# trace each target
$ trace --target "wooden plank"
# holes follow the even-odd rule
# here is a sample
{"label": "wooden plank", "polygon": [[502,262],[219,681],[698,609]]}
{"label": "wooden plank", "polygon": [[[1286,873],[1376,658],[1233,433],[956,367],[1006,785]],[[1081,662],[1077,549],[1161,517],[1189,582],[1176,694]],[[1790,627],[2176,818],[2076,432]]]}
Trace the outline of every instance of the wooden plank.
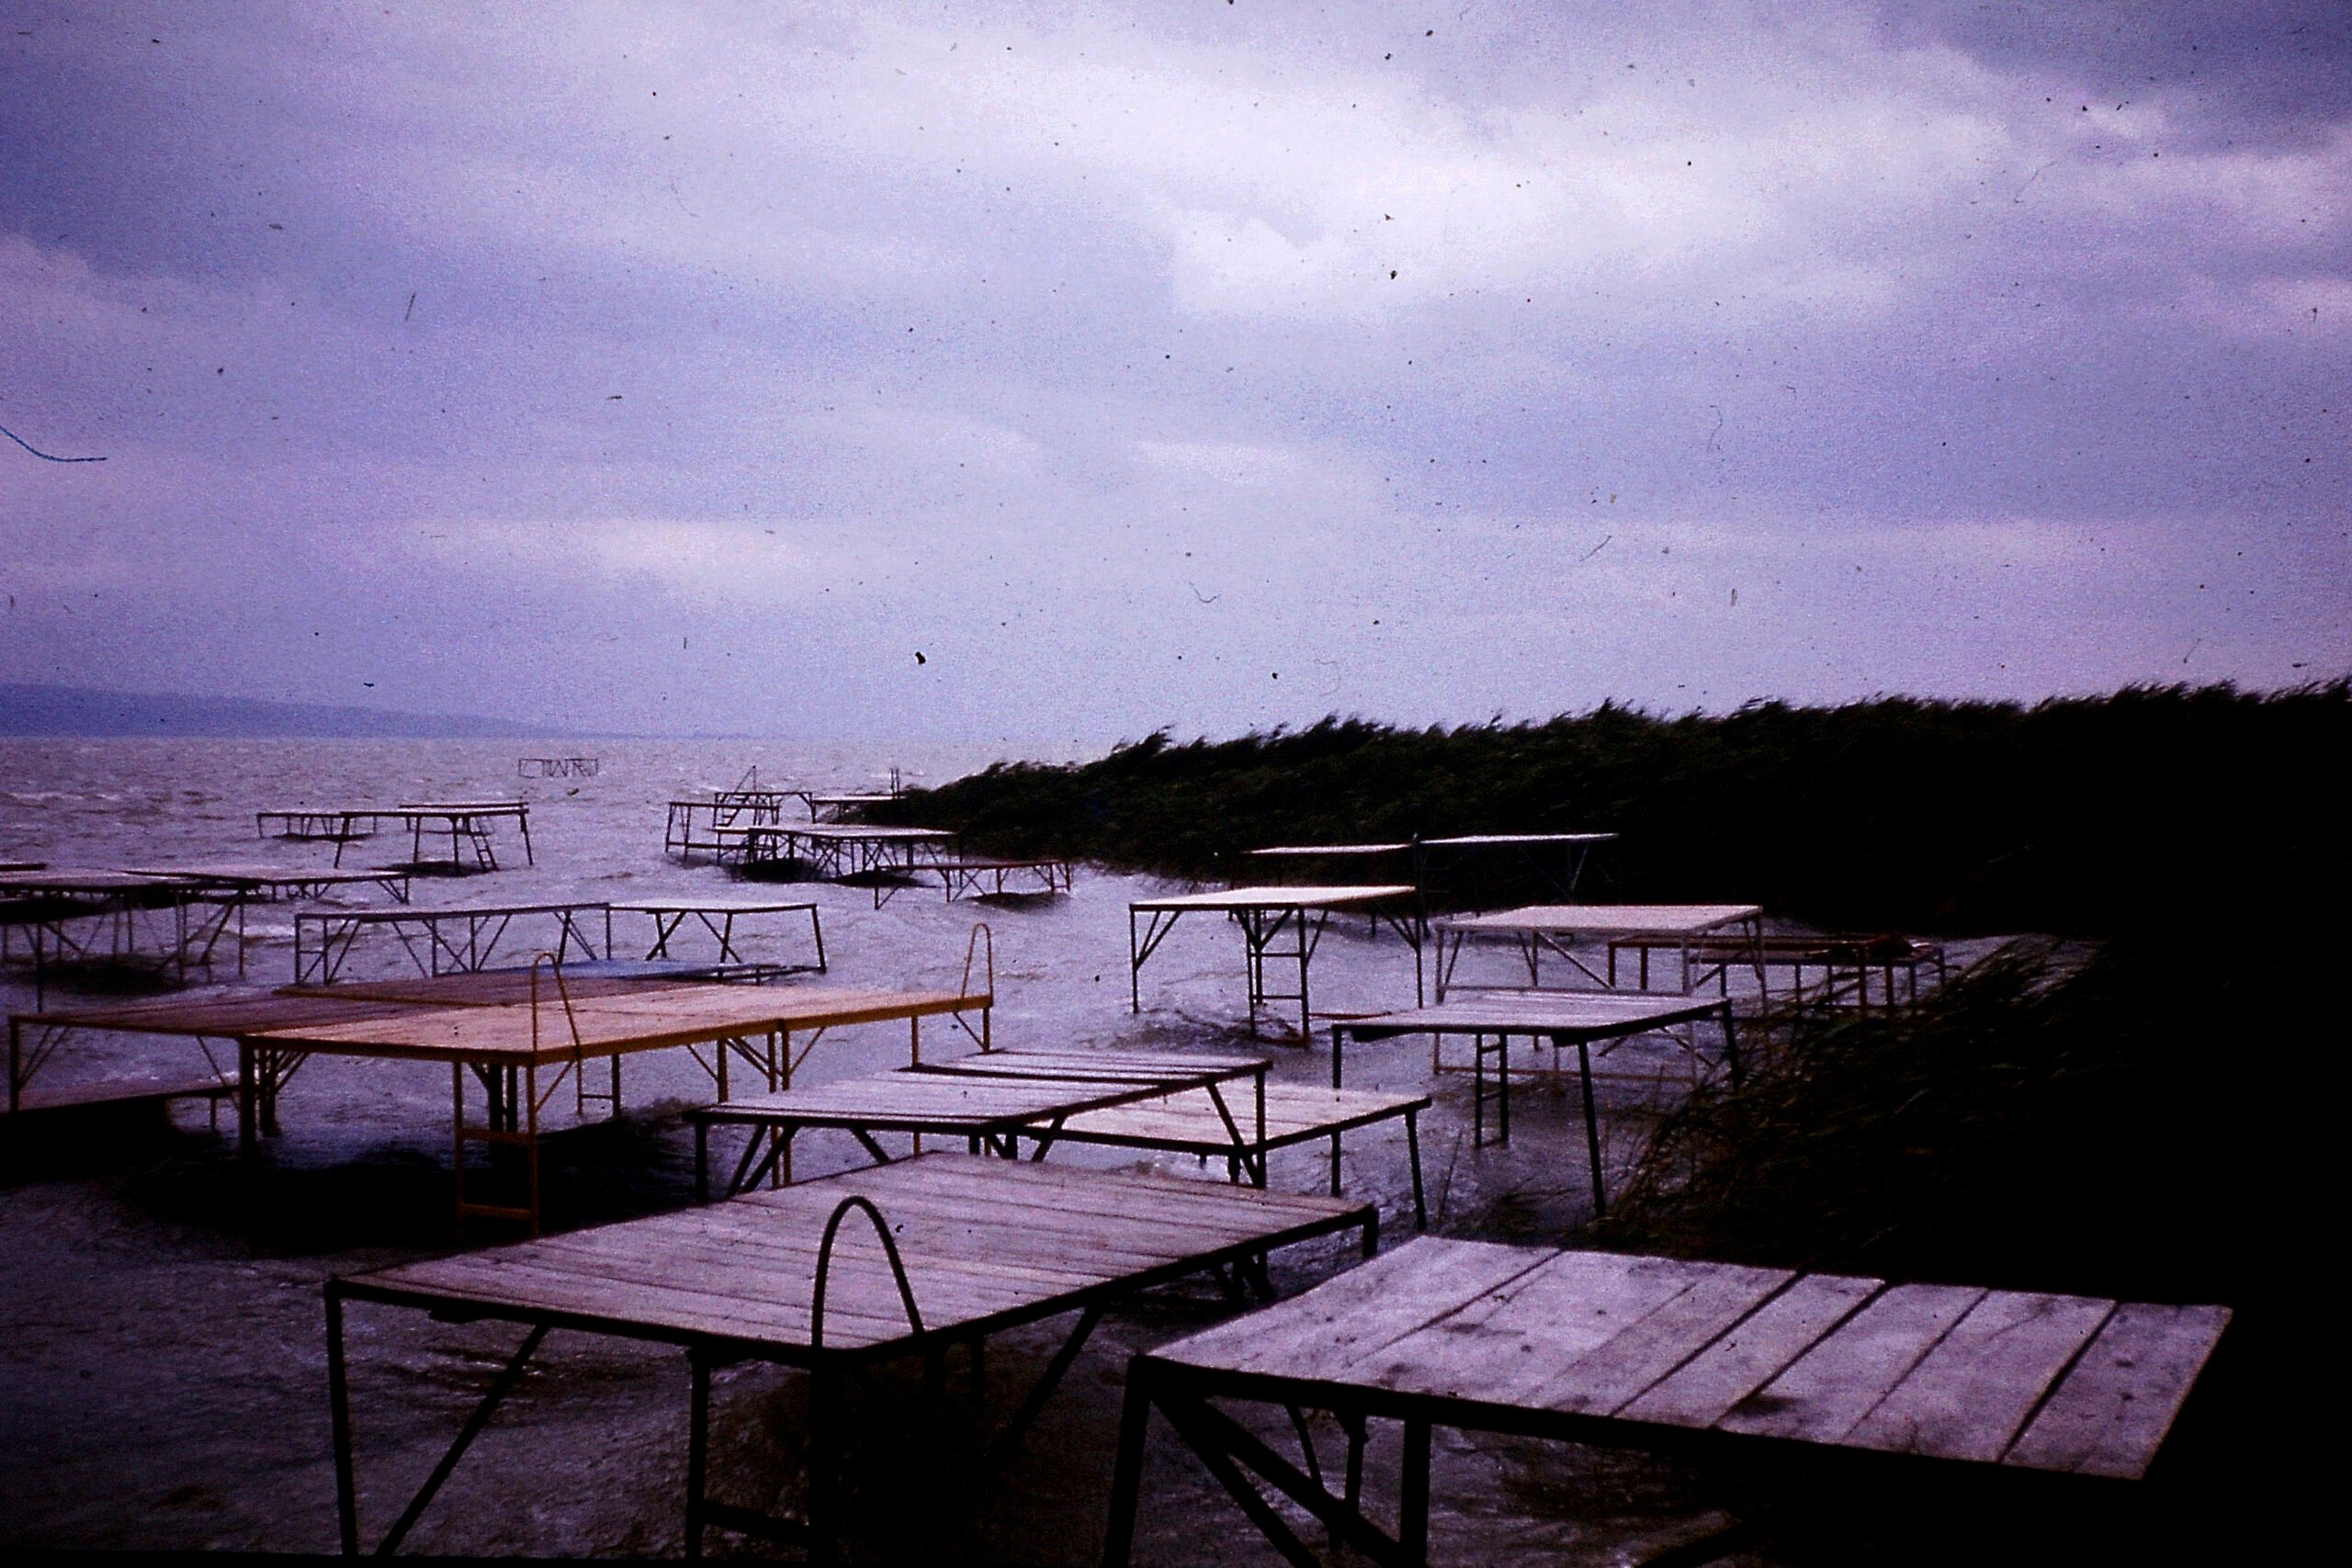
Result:
{"label": "wooden plank", "polygon": [[1717,1341],[1794,1278],[1790,1271],[1730,1265],[1707,1264],[1685,1289],[1629,1325],[1612,1337],[1543,1378],[1522,1396],[1527,1404],[1560,1411],[1601,1414],[1615,1412]]}
{"label": "wooden plank", "polygon": [[[394,1003],[415,1008],[528,1005],[535,982],[528,969],[492,969],[403,979],[346,980],[313,985],[296,985],[277,988],[277,996]],[[656,996],[690,987],[675,978],[651,976],[579,975],[566,972],[561,986],[575,1003],[609,997],[635,995]],[[560,1009],[560,996],[554,977],[543,968],[535,981],[544,1006]]]}
{"label": "wooden plank", "polygon": [[[1116,1176],[1066,1166],[1010,1162],[937,1153],[917,1162],[875,1169],[854,1170],[825,1180],[842,1191],[860,1191],[876,1197],[910,1190],[962,1194],[988,1202],[1035,1201],[1063,1213],[1083,1213],[1113,1217],[1135,1213],[1138,1194],[1150,1193],[1146,1213],[1170,1213],[1220,1217],[1226,1222],[1250,1225],[1266,1210],[1281,1212],[1299,1223],[1328,1214],[1363,1212],[1363,1203],[1316,1195],[1241,1189],[1184,1178],[1122,1173]],[[818,1184],[745,1197],[744,1201],[766,1202]]]}
{"label": "wooden plank", "polygon": [[2043,1394],[2115,1309],[2115,1303],[2073,1296],[1994,1292],[1983,1298],[1844,1439],[1848,1446],[1989,1462],[2007,1451]]}
{"label": "wooden plank", "polygon": [[392,1003],[341,997],[288,997],[265,993],[190,998],[165,998],[153,1001],[17,1015],[23,1025],[131,1032],[229,1038],[263,1029],[357,1021],[383,1018],[401,1010]]}
{"label": "wooden plank", "polygon": [[[1058,1134],[1067,1141],[1115,1143],[1221,1153],[1235,1147],[1232,1137],[1205,1091],[1193,1090],[1161,1099],[1072,1114]],[[1276,1146],[1351,1130],[1430,1105],[1430,1096],[1374,1091],[1318,1089],[1311,1086],[1268,1084],[1265,1123],[1267,1145]],[[1227,1104],[1250,1145],[1254,1146],[1254,1108],[1246,1097],[1228,1096]]]}
{"label": "wooden plank", "polygon": [[1539,1266],[1555,1254],[1545,1250],[1422,1236],[1288,1300],[1160,1349],[1156,1356],[1190,1365],[1306,1380],[1326,1380]]}
{"label": "wooden plank", "polygon": [[695,1112],[696,1119],[718,1122],[844,1121],[959,1122],[991,1125],[1050,1116],[1154,1091],[1154,1086],[1042,1078],[991,1078],[902,1071],[860,1077],[729,1100]]}
{"label": "wooden plank", "polygon": [[1709,1266],[1671,1259],[1572,1250],[1558,1255],[1460,1308],[1355,1361],[1340,1376],[1376,1387],[1514,1407],[1557,1377],[1560,1369],[1605,1345],[1642,1318],[1689,1289]]}
{"label": "wooden plank", "polygon": [[[956,1224],[969,1234],[991,1235],[1001,1247],[1046,1245],[1054,1238],[1117,1255],[1165,1258],[1217,1250],[1262,1233],[1267,1218],[1219,1211],[1167,1212],[1171,1206],[1159,1195],[1147,1201],[1129,1193],[1131,1212],[1120,1215],[1069,1209],[1046,1202],[1017,1203],[985,1194],[944,1194],[922,1204],[896,1193],[882,1206],[895,1225],[904,1223],[911,1235],[920,1224]],[[1221,1190],[1220,1185],[1193,1180],[1187,1184],[1206,1190]],[[1292,1224],[1307,1223],[1322,1215],[1292,1215]],[[1102,1173],[1087,1172],[1098,1181]]]}
{"label": "wooden plank", "polygon": [[2007,1465],[2136,1480],[2144,1474],[2199,1372],[2231,1319],[2229,1308],[2127,1303],[2120,1306],[2002,1460]]}
{"label": "wooden plank", "polygon": [[1805,1275],[1617,1412],[1625,1419],[1692,1427],[1714,1427],[1734,1407],[1772,1380],[1839,1322],[1884,1287],[1880,1280],[1831,1275]]}
{"label": "wooden plank", "polygon": [[974,1053],[923,1064],[923,1072],[988,1077],[1105,1077],[1127,1082],[1139,1079],[1177,1081],[1253,1074],[1270,1066],[1267,1058],[1237,1054],[1144,1052],[1094,1049],[1060,1051],[1023,1049]]}
{"label": "wooden plank", "polygon": [[1592,935],[1694,935],[1761,915],[1760,907],[1753,905],[1570,905],[1535,906],[1483,915],[1453,918],[1438,922],[1442,930],[1523,934]]}
{"label": "wooden plank", "polygon": [[1973,1287],[1901,1285],[1889,1288],[1819,1341],[1760,1391],[1741,1401],[1716,1425],[1725,1431],[1827,1444],[1839,1443],[1987,1292]]}

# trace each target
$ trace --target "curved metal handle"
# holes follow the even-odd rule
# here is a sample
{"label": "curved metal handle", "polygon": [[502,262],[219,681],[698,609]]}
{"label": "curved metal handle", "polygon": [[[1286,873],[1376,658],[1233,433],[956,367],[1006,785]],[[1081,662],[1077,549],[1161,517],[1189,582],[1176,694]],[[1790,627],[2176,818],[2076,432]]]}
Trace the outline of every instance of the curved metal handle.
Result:
{"label": "curved metal handle", "polygon": [[865,1213],[881,1241],[911,1328],[918,1337],[925,1331],[899,1252],[877,1207],[865,1196],[855,1195],[843,1199],[831,1213],[822,1235],[815,1274],[811,1315],[811,1349],[823,1348],[823,1328],[828,1280],[832,1252],[841,1224],[853,1210]]}
{"label": "curved metal handle", "polygon": [[549,965],[560,1003],[564,1010],[577,1061],[584,1058],[584,1048],[563,976],[560,956],[554,953],[543,950],[534,955],[529,973],[532,1049],[536,1056],[540,1042],[538,991],[538,974],[540,962],[544,961]]}
{"label": "curved metal handle", "polygon": [[967,997],[974,994],[970,984],[975,962],[984,939],[986,946],[986,964],[987,995],[992,998],[994,993],[994,956],[992,930],[986,922],[976,922],[967,943],[967,950],[959,993]]}

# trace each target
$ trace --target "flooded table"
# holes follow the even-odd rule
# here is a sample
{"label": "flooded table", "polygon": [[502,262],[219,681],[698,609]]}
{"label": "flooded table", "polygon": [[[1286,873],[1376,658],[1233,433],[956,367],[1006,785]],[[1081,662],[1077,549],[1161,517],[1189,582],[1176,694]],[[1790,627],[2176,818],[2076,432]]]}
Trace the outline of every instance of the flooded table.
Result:
{"label": "flooded table", "polygon": [[[1718,1025],[1727,1071],[1736,1084],[1740,1077],[1740,1063],[1731,1007],[1727,998],[1660,996],[1624,992],[1549,990],[1545,991],[1483,991],[1421,1008],[1335,1021],[1332,1026],[1332,1068],[1334,1088],[1341,1082],[1346,1038],[1363,1041],[1426,1033],[1431,1037],[1431,1074],[1445,1070],[1440,1053],[1447,1036],[1471,1040],[1474,1103],[1473,1146],[1485,1145],[1489,1059],[1493,1064],[1499,1143],[1509,1143],[1510,1122],[1510,1041],[1515,1038],[1548,1043],[1556,1054],[1573,1045],[1577,1054],[1595,1213],[1605,1213],[1605,1194],[1594,1087],[1593,1046],[1706,1021]],[[1683,1043],[1696,1055],[1696,1040]]]}
{"label": "flooded table", "polygon": [[[1031,1130],[1049,1145],[1056,1132],[1073,1115],[1193,1089],[1209,1095],[1225,1119],[1227,1150],[1243,1152],[1262,1144],[1266,1061],[1256,1057],[1183,1054],[991,1052],[735,1100],[689,1111],[695,1129],[698,1190],[708,1196],[708,1134],[715,1126],[744,1129],[750,1136],[725,1190],[730,1195],[763,1181],[790,1182],[792,1143],[800,1131],[830,1129],[850,1133],[878,1165],[895,1159],[876,1139],[882,1133],[911,1134],[919,1154],[923,1134],[963,1137],[973,1154],[1017,1155],[1020,1134]],[[1252,1080],[1254,1111],[1239,1117],[1224,1100],[1224,1086],[1244,1078]]]}
{"label": "flooded table", "polygon": [[[481,1217],[523,1223],[536,1235],[541,1217],[539,1170],[543,1116],[567,1084],[574,1090],[573,1112],[584,1121],[593,1111],[619,1114],[623,1055],[684,1047],[711,1077],[720,1099],[729,1097],[730,1059],[747,1062],[771,1090],[788,1087],[793,1067],[828,1030],[898,1021],[909,1025],[910,1061],[920,1061],[922,1020],[946,1017],[983,1042],[993,996],[957,991],[753,987],[711,984],[625,989],[578,998],[550,973],[534,1001],[499,1006],[413,1008],[346,1021],[254,1029],[238,1034],[241,1148],[254,1152],[256,1107],[274,1103],[286,1079],[312,1055],[448,1065],[451,1074],[453,1158],[458,1223]],[[469,1146],[520,1151],[524,1192],[520,1202],[481,1202],[467,1198]],[[609,1081],[591,1087],[590,1062],[606,1064]],[[481,1115],[469,1115],[469,1080],[477,1086]],[[792,1048],[796,1032],[805,1041],[797,1056]]]}
{"label": "flooded table", "polygon": [[518,919],[531,938],[519,955],[526,962],[537,953],[548,953],[558,963],[600,960],[599,939],[609,933],[608,905],[603,902],[554,901],[422,908],[411,907],[309,910],[297,913],[295,924],[295,979],[298,986],[333,983],[363,936],[389,932],[422,976],[480,971],[514,959],[516,951],[503,944]]}
{"label": "flooded table", "polygon": [[447,833],[450,852],[445,863],[452,874],[468,870],[465,851],[471,850],[471,869],[487,873],[498,870],[493,831],[498,821],[513,821],[521,838],[528,863],[536,864],[529,831],[529,804],[525,801],[500,799],[456,802],[408,802],[388,807],[265,808],[254,813],[258,836],[292,839],[333,841],[336,846],[334,863],[339,867],[345,848],[351,842],[375,836],[387,823],[412,835],[412,866],[425,867],[423,842],[429,830],[436,839]]}
{"label": "flooded table", "polygon": [[[1238,924],[1244,932],[1250,1033],[1257,1035],[1259,1012],[1272,1001],[1297,1001],[1301,1041],[1312,1032],[1308,978],[1310,961],[1333,913],[1355,912],[1388,925],[1408,942],[1414,955],[1417,1002],[1421,995],[1422,925],[1416,889],[1408,884],[1329,886],[1258,886],[1136,900],[1130,902],[1131,1010],[1140,1012],[1139,976],[1142,965],[1156,953],[1184,915],[1196,912],[1222,913]],[[1298,990],[1285,993],[1269,989],[1268,960],[1295,960]],[[1287,936],[1289,947],[1273,946]]]}
{"label": "flooded table", "polygon": [[[1751,969],[1760,993],[1764,985],[1760,907],[1753,905],[1562,904],[1528,907],[1489,914],[1453,917],[1436,921],[1435,998],[1442,1003],[1449,991],[1500,987],[1457,985],[1453,976],[1464,949],[1476,942],[1513,948],[1526,971],[1521,988],[1543,988],[1542,960],[1548,953],[1562,959],[1585,985],[1619,989],[1618,955],[1628,939],[1641,939],[1634,989],[1650,991],[1652,952],[1671,953],[1679,962],[1671,992],[1688,995],[1710,984],[1726,995],[1732,967]],[[1607,944],[1600,971],[1573,947],[1579,940]]]}
{"label": "flooded table", "polygon": [[[1230,1268],[1259,1275],[1271,1250],[1355,1230],[1369,1256],[1377,1235],[1370,1205],[1173,1179],[1127,1176],[936,1153],[672,1213],[494,1249],[330,1280],[325,1288],[330,1403],[341,1545],[349,1555],[362,1547],[345,1321],[355,1303],[425,1311],[444,1319],[502,1321],[525,1329],[520,1344],[426,1481],[373,1550],[388,1553],[401,1544],[552,1328],[679,1347],[690,1366],[684,1510],[687,1555],[697,1556],[711,1528],[805,1547],[812,1562],[832,1561],[839,1527],[843,1376],[889,1358],[937,1355],[1009,1327],[1076,1313],[1077,1325],[1006,1425],[971,1463],[973,1476],[986,1474],[1031,1423],[1113,1301],[1136,1291],[1200,1271]],[[712,1370],[745,1359],[805,1368],[810,1374],[804,1517],[786,1520],[707,1496]]]}

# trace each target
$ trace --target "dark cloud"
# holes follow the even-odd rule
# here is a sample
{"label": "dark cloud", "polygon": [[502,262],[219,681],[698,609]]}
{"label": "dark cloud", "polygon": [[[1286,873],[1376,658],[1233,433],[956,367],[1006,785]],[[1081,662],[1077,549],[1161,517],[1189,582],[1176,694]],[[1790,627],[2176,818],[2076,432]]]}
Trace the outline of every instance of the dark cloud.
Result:
{"label": "dark cloud", "polygon": [[2337,134],[2352,118],[2352,10],[2336,0],[2069,0],[2060,5],[2008,0],[1894,0],[1881,12],[1889,36],[1905,42],[1937,41],[1964,50],[1995,68],[2018,73],[2024,83],[2064,86],[2113,103],[2153,93],[2178,100],[2195,116],[2188,135],[2201,141],[2245,138],[2307,143]]}

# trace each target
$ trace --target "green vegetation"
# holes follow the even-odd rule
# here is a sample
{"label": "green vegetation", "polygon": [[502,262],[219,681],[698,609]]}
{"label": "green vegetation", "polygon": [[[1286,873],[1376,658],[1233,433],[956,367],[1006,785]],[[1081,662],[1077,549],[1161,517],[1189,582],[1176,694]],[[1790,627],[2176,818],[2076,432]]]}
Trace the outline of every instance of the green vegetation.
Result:
{"label": "green vegetation", "polygon": [[1410,730],[1330,717],[1306,730],[1175,744],[1163,731],[1083,765],[1003,764],[900,802],[890,819],[960,828],[978,848],[1068,853],[1120,867],[1182,876],[1250,875],[1239,852],[1259,845],[1509,830],[1614,830],[1623,836],[1622,896],[1633,899],[1736,899],[1828,925],[1946,932],[2034,931],[2098,936],[2201,915],[2210,903],[2289,897],[2352,863],[2346,790],[2352,778],[2352,687],[2343,682],[2269,695],[2217,687],[2126,690],[2109,696],[2020,705],[1882,699],[1826,709],[1759,703],[1726,716],[1663,717],[1613,705],[1543,723]]}

